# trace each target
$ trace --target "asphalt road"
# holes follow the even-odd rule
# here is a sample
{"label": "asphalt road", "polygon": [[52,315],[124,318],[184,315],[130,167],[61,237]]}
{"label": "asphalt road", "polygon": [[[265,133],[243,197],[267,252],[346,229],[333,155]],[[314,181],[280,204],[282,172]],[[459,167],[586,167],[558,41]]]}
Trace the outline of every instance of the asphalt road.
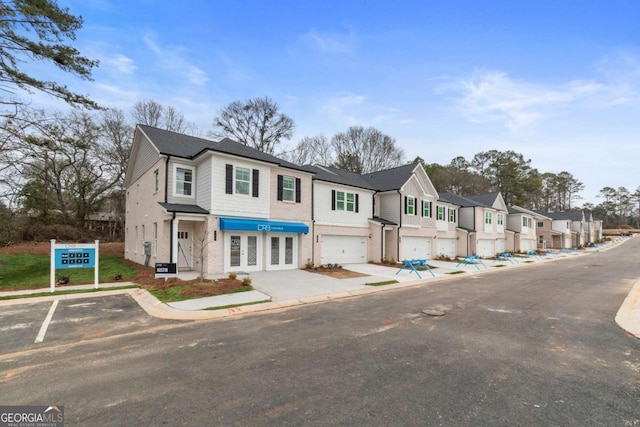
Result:
{"label": "asphalt road", "polygon": [[[640,237],[609,251],[511,270],[480,274],[467,273],[448,281],[274,312],[202,322],[171,322],[148,318],[121,298],[116,312],[107,311],[90,321],[95,333],[73,328],[64,315],[57,329],[54,321],[41,344],[26,343],[19,333],[0,345],[0,404],[65,405],[66,425],[174,425],[241,426],[280,425],[559,426],[640,426],[640,341],[629,336],[614,323],[614,316],[636,279],[640,278]],[[12,316],[28,324],[30,312],[41,318],[50,308],[49,303]],[[435,317],[423,314],[424,309],[442,310],[446,315]],[[103,304],[103,297],[72,302]]]}

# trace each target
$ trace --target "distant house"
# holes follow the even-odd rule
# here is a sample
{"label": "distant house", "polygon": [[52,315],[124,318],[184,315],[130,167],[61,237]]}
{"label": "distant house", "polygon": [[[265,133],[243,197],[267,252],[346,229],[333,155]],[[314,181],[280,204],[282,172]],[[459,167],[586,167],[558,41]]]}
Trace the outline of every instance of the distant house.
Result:
{"label": "distant house", "polygon": [[461,232],[457,250],[459,255],[478,255],[482,257],[492,257],[499,253],[506,251],[507,234],[514,233],[506,229],[507,207],[500,193],[495,192],[483,194],[462,196],[447,193],[440,194],[440,201],[452,205],[459,206],[458,228]]}
{"label": "distant house", "polygon": [[563,212],[549,212],[538,210],[533,211],[543,217],[537,220],[538,247],[541,249],[568,249],[573,247],[573,241],[572,220]]}
{"label": "distant house", "polygon": [[603,237],[602,232],[602,220],[595,220],[591,212],[585,212],[585,218],[587,230],[587,244],[594,244],[602,241]]}
{"label": "distant house", "polygon": [[126,195],[125,257],[138,263],[175,263],[180,270],[202,270],[206,273],[284,269],[294,269],[302,266],[312,257],[312,238],[310,232],[312,225],[312,173],[298,166],[228,139],[217,142],[141,125],[137,125],[125,180]]}
{"label": "distant house", "polygon": [[517,206],[508,206],[507,229],[513,232],[507,237],[513,237],[507,241],[507,251],[526,253],[531,250],[536,250],[538,246],[537,224],[542,220],[546,218],[545,217],[533,211]]}

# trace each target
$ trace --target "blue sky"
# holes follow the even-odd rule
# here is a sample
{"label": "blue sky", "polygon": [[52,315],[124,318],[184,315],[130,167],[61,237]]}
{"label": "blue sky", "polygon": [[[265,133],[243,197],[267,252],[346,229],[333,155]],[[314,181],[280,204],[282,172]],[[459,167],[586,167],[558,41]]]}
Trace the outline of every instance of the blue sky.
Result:
{"label": "blue sky", "polygon": [[[636,170],[640,153],[640,1],[578,1],[319,1],[156,1],[60,0],[59,4],[85,20],[75,44],[85,55],[101,61],[91,83],[65,79],[71,89],[89,95],[102,104],[128,111],[137,100],[152,99],[175,107],[205,133],[212,128],[212,119],[222,107],[235,100],[269,96],[297,123],[291,146],[303,137],[323,134],[329,137],[354,125],[372,126],[395,138],[407,161],[419,156],[430,162],[445,164],[458,155],[470,159],[478,152],[494,149],[521,152],[540,172],[569,172],[585,184],[582,202],[602,202],[596,195],[603,186],[624,187],[634,192],[640,185]],[[34,102],[50,105],[51,101],[35,95]]]}

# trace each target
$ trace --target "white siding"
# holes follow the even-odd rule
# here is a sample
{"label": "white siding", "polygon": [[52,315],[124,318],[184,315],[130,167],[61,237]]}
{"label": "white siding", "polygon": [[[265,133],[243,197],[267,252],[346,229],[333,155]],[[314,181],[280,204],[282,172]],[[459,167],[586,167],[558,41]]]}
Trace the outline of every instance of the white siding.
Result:
{"label": "white siding", "polygon": [[400,223],[400,214],[404,200],[400,200],[400,195],[397,193],[392,193],[390,192],[388,193],[379,194],[376,202],[377,206],[378,216],[384,219],[391,221],[395,223]]}
{"label": "white siding", "polygon": [[[369,226],[368,220],[373,216],[372,209],[372,201],[373,193],[369,191],[352,187],[318,181],[314,181],[314,218],[317,224],[333,225],[367,227]],[[339,210],[332,210],[332,190],[356,194],[358,195],[358,212],[354,212]]]}
{"label": "white siding", "polygon": [[137,152],[135,156],[135,164],[127,166],[131,169],[128,178],[128,183],[132,183],[137,180],[157,162],[159,157],[158,153],[153,146],[144,135],[140,134],[139,139],[140,137],[139,143],[137,146]]}
{"label": "white siding", "polygon": [[211,175],[212,161],[210,156],[205,156],[206,158],[197,165],[196,176],[196,201],[197,205],[205,209],[210,210],[211,208]]}
{"label": "white siding", "polygon": [[[213,169],[211,174],[213,183],[211,204],[212,204],[211,214],[220,215],[240,216],[262,218],[268,218],[270,214],[270,203],[271,197],[276,197],[276,189],[271,189],[270,186],[271,179],[269,166],[264,164],[244,159],[238,158],[214,157],[212,164]],[[252,197],[251,190],[249,195],[231,194],[225,194],[226,170],[226,164],[231,164],[235,167],[242,167],[259,170],[259,197]]]}
{"label": "white siding", "polygon": [[175,188],[175,165],[191,167],[195,170],[194,171],[195,186],[191,188],[194,193],[197,191],[198,180],[197,176],[198,172],[196,165],[192,162],[184,159],[179,159],[171,158],[168,167],[168,174],[167,201],[170,203],[191,204],[196,205],[196,200],[195,193],[193,197],[188,197],[174,196]]}

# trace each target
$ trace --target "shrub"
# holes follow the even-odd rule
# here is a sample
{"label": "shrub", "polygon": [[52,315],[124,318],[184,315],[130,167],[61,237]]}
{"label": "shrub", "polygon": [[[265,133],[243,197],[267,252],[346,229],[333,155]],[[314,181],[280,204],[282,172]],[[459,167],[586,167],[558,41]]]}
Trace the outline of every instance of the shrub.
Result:
{"label": "shrub", "polygon": [[235,280],[237,277],[237,273],[233,272],[230,272],[228,276],[230,278],[228,279]]}
{"label": "shrub", "polygon": [[250,286],[252,282],[252,281],[251,277],[248,276],[242,279],[242,285],[245,286]]}

